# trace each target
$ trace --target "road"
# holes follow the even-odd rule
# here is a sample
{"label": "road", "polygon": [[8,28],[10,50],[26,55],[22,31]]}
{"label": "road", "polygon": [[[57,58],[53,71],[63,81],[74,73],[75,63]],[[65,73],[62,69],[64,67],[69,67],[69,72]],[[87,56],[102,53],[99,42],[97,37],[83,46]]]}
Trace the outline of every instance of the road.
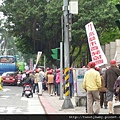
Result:
{"label": "road", "polygon": [[33,95],[33,99],[32,97],[28,98],[24,97],[26,96],[22,97],[21,98],[22,91],[22,87],[14,86],[3,86],[3,90],[0,91],[0,114],[45,114],[43,107],[42,107],[40,102],[38,98],[38,95],[36,93]]}

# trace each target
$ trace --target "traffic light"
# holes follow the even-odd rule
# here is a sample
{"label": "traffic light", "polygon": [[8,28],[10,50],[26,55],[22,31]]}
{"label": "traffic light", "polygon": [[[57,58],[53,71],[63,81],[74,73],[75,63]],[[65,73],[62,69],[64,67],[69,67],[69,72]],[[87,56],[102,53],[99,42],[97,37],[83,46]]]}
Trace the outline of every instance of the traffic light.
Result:
{"label": "traffic light", "polygon": [[[120,31],[120,19],[115,21]],[[118,11],[120,12],[120,3],[119,3],[115,5]]]}
{"label": "traffic light", "polygon": [[58,60],[60,59],[59,54],[60,56],[60,48],[54,48],[56,49],[52,49],[50,50],[54,53],[50,56],[54,57],[52,58]]}

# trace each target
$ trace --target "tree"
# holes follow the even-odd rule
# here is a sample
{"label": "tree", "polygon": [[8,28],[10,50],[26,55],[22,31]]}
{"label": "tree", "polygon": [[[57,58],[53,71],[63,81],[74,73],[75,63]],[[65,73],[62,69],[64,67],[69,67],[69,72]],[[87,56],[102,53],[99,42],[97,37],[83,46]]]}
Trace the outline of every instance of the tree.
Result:
{"label": "tree", "polygon": [[[56,61],[52,59],[51,54],[51,49],[59,47],[60,41],[62,40],[61,35],[61,20],[63,0],[55,1],[57,0],[52,0],[48,3],[44,0],[28,0],[30,1],[24,0],[9,0],[5,1],[4,2],[5,6],[4,4],[0,9],[2,11],[3,11],[5,16],[7,16],[7,20],[5,26],[9,31],[12,35],[16,37],[16,45],[20,51],[24,54],[37,54],[38,51],[42,51],[44,55],[48,58],[49,63],[53,63],[58,66],[59,66],[59,61]],[[116,1],[118,0],[90,0],[80,0],[79,2],[78,0],[79,6],[79,14],[77,15],[72,15],[72,22],[73,20],[72,29],[72,40],[70,43],[70,67],[73,62],[74,65],[77,60],[79,65],[81,60],[82,62],[82,52],[84,51],[88,51],[87,37],[86,36],[85,25],[89,22],[93,21],[99,37],[100,39],[100,43],[103,44],[107,43],[111,41],[114,41],[115,36],[114,35],[114,31],[118,31],[116,27],[115,21],[119,16],[119,14],[115,7]],[[110,40],[106,35],[111,36]],[[108,34],[113,33],[113,36]]]}
{"label": "tree", "polygon": [[[76,57],[73,59],[79,59],[79,49],[81,54],[83,50],[84,51],[88,51],[87,48],[87,43],[88,45],[87,40],[85,28],[85,25],[90,22],[93,21],[94,24],[101,44],[110,43],[108,42],[116,40],[114,39],[115,37],[111,35],[112,36],[111,39],[104,39],[106,38],[105,35],[106,33],[109,37],[108,31],[110,33],[114,33],[111,31],[115,31],[116,30],[116,26],[115,21],[118,16],[118,15],[117,11],[116,13],[115,2],[108,0],[97,0],[88,1],[90,0],[83,1],[79,1],[79,12],[78,16],[74,15],[73,18],[72,33],[73,37],[71,42],[72,46],[72,49],[75,49],[75,47],[78,47],[78,53]],[[76,51],[72,50],[71,54],[74,55],[74,51],[76,54]],[[114,18],[113,16],[114,14]]]}

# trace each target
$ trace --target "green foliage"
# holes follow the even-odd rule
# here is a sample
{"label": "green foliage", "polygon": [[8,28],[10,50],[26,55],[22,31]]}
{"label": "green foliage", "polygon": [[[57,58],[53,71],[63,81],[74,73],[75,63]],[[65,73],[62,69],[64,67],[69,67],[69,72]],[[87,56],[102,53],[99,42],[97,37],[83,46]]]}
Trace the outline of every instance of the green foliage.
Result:
{"label": "green foliage", "polygon": [[[59,63],[52,59],[51,54],[51,49],[56,48],[58,48],[61,40],[62,40],[61,25],[61,16],[63,12],[62,9],[63,4],[63,0],[51,0],[47,4],[46,0],[8,0],[4,1],[5,6],[4,4],[0,7],[0,11],[3,11],[5,16],[7,16],[7,20],[5,26],[10,33],[15,37],[16,37],[16,45],[19,51],[21,51],[23,54],[36,55],[38,51],[42,51],[43,53],[47,58],[46,64],[47,63],[53,63],[59,66]],[[72,63],[75,65],[77,60],[77,64],[80,64],[80,61],[82,61],[81,56],[82,58],[82,52],[84,51],[88,52],[86,31],[85,30],[85,25],[90,22],[93,21],[94,24],[97,31],[100,42],[102,44],[108,43],[120,37],[119,31],[116,25],[115,20],[119,19],[120,15],[115,6],[116,3],[117,5],[118,0],[78,0],[79,6],[78,5],[79,10],[79,14],[77,15],[72,15],[72,41],[70,41],[70,66]]]}

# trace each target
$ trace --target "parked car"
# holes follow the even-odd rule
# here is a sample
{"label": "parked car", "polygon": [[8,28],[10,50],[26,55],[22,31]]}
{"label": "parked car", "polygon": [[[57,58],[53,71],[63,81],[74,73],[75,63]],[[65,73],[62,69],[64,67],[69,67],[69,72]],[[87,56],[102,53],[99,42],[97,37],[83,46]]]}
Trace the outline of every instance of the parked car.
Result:
{"label": "parked car", "polygon": [[4,85],[6,84],[11,85],[17,85],[17,73],[15,72],[5,72],[2,74],[3,84]]}

